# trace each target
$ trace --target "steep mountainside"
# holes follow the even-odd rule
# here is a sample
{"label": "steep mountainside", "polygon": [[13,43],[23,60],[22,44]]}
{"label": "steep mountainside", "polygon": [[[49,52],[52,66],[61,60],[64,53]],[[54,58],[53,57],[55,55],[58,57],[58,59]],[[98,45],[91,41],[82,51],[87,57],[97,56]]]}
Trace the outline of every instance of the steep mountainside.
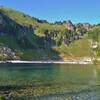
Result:
{"label": "steep mountainside", "polygon": [[7,48],[9,49],[11,54],[15,54],[14,55],[13,57],[8,54],[10,53],[1,52],[0,50],[0,59],[4,60],[11,59],[33,60],[55,60],[72,59],[86,57],[90,57],[90,48],[87,33],[92,27],[90,24],[86,23],[83,24],[81,23],[74,25],[70,20],[61,22],[49,23],[49,22],[45,20],[41,20],[30,16],[15,10],[3,7],[0,7],[0,48]]}

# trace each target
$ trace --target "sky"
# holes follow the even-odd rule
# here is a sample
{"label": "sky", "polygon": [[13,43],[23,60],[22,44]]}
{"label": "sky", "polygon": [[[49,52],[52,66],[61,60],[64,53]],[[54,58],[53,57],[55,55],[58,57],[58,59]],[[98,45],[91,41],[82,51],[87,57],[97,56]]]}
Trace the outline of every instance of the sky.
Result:
{"label": "sky", "polygon": [[49,22],[60,21],[67,20],[71,20],[75,23],[84,22],[88,22],[92,24],[95,24],[100,23],[100,0],[0,0],[0,5],[15,9],[16,10],[23,12],[37,18],[42,19],[48,20]]}

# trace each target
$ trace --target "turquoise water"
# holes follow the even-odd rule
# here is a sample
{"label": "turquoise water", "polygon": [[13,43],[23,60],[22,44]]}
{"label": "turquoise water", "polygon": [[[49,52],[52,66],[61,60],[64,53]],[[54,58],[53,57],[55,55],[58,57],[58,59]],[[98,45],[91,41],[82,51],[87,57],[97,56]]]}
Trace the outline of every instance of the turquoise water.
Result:
{"label": "turquoise water", "polygon": [[[9,96],[10,98],[10,94],[13,98],[15,97],[18,99],[17,97],[22,98],[26,100],[100,100],[100,68],[99,66],[89,65],[70,65],[44,64],[30,64],[32,65],[26,64],[5,64],[7,65],[2,64],[1,66],[0,64],[0,90],[1,96],[4,94],[4,96]],[[8,93],[5,94],[5,91],[6,92]],[[16,92],[16,96],[15,94]]]}

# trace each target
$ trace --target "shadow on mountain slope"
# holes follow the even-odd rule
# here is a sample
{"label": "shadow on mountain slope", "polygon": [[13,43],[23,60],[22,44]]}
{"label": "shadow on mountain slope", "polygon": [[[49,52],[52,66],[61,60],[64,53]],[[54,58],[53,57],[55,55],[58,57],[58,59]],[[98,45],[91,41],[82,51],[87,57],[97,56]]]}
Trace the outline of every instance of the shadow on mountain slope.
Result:
{"label": "shadow on mountain slope", "polygon": [[[28,52],[24,54],[29,56],[30,57],[24,56],[21,58],[27,57],[24,59],[33,60],[38,59],[38,60],[42,59],[40,60],[58,60],[60,59],[59,54],[59,53],[52,49],[53,44],[52,46],[51,43],[54,43],[55,45],[55,41],[53,40],[49,37],[48,38],[46,37],[41,37],[41,38],[35,35],[34,32],[34,27],[31,25],[26,25],[28,26],[18,24],[18,23],[10,18],[2,11],[0,11],[0,37],[6,38],[4,37],[6,36],[10,37],[8,36],[14,37],[12,38],[14,41],[19,47],[21,51],[23,49],[24,52]],[[4,45],[8,45],[10,47],[14,50],[17,48],[14,46],[10,46],[11,42],[10,44],[11,40],[6,41],[8,42],[7,44],[3,43]],[[34,54],[32,58],[32,53],[36,54],[35,55],[35,56],[34,58]],[[0,41],[1,43],[4,41]],[[29,52],[30,50],[31,52],[31,53]]]}

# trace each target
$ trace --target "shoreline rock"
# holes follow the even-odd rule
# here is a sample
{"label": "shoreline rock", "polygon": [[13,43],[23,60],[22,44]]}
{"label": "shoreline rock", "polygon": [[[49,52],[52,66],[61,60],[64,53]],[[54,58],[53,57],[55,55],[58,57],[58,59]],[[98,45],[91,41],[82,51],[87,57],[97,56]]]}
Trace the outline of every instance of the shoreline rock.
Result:
{"label": "shoreline rock", "polygon": [[84,60],[73,60],[59,61],[51,61],[53,60],[45,61],[40,60],[42,61],[28,61],[16,60],[2,61],[0,61],[0,63],[7,64],[5,63],[14,64],[92,64],[92,60],[91,59],[88,59]]}

